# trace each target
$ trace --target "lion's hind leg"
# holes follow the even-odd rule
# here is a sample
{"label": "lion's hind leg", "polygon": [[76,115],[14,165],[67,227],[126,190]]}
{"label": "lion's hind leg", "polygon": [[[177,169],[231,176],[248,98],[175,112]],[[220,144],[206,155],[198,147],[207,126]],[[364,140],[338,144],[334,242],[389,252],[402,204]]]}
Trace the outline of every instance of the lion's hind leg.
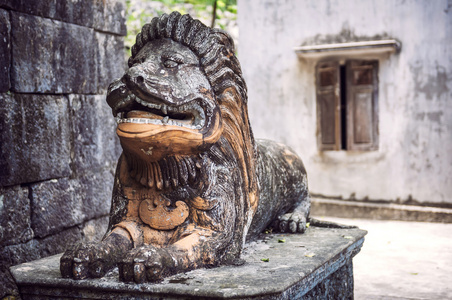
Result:
{"label": "lion's hind leg", "polygon": [[257,173],[260,187],[259,196],[259,204],[248,232],[247,240],[252,240],[259,236],[266,228],[270,227],[276,232],[298,232],[303,233],[306,229],[306,221],[309,215],[310,205],[310,201],[308,189],[306,172],[302,160],[287,146],[267,140],[257,140],[258,151],[259,155]]}
{"label": "lion's hind leg", "polygon": [[277,217],[272,223],[272,227],[273,231],[285,233],[285,232],[292,233],[305,233],[307,226],[307,220],[309,213],[309,199],[303,199],[305,200],[295,207],[293,211],[283,214]]}

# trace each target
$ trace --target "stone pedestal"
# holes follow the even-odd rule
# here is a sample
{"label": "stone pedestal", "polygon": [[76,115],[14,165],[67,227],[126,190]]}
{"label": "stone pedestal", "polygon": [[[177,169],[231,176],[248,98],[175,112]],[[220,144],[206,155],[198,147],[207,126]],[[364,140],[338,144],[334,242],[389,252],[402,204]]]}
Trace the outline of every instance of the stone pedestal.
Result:
{"label": "stone pedestal", "polygon": [[104,278],[78,281],[61,278],[59,270],[59,255],[11,267],[11,271],[24,299],[48,299],[52,298],[65,299],[83,298],[96,299],[295,299],[353,299],[353,274],[352,259],[361,249],[366,231],[358,229],[333,229],[311,227],[303,234],[266,234],[263,240],[249,244],[244,251],[242,257],[246,262],[240,266],[225,266],[209,269],[200,269],[166,278],[163,282],[155,284],[129,284],[118,281],[117,269],[111,272]]}

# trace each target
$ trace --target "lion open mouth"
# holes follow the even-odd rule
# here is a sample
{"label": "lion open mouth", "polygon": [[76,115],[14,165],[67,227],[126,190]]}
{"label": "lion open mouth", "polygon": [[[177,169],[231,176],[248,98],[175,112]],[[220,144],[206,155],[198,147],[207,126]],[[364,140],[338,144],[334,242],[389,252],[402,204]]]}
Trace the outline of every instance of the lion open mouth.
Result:
{"label": "lion open mouth", "polygon": [[205,114],[204,110],[199,103],[195,100],[189,102],[178,106],[173,106],[162,104],[162,100],[155,98],[151,98],[145,101],[141,99],[131,92],[115,110],[115,114],[119,117],[117,120],[118,124],[123,123],[149,124],[162,125],[173,125],[198,130],[204,127],[205,123]]}

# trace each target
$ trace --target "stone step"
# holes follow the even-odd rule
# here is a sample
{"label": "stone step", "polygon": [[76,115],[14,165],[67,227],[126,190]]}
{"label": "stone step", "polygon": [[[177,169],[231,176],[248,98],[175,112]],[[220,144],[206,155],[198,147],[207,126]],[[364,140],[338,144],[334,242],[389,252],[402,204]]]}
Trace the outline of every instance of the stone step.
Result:
{"label": "stone step", "polygon": [[370,219],[381,220],[396,220],[422,222],[429,222],[452,223],[452,209],[423,206],[406,205],[387,203],[372,203],[356,201],[339,200],[331,199],[311,198],[311,215],[318,217],[325,216],[348,218]]}

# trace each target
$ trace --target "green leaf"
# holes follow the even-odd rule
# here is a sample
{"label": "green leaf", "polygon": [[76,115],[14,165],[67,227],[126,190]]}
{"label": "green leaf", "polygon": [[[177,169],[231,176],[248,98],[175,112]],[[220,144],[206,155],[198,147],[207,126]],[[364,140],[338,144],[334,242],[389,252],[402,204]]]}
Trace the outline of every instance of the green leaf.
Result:
{"label": "green leaf", "polygon": [[265,262],[269,262],[269,258],[262,258],[261,261]]}
{"label": "green leaf", "polygon": [[227,9],[228,11],[234,14],[237,14],[237,7],[235,6],[229,6]]}
{"label": "green leaf", "polygon": [[278,243],[285,243],[286,240],[284,239],[278,239]]}
{"label": "green leaf", "polygon": [[310,222],[306,223],[306,228],[309,228],[310,224]]}
{"label": "green leaf", "polygon": [[223,10],[224,10],[225,6],[226,8],[226,3],[220,0],[218,0],[217,3],[217,7],[218,7]]}

